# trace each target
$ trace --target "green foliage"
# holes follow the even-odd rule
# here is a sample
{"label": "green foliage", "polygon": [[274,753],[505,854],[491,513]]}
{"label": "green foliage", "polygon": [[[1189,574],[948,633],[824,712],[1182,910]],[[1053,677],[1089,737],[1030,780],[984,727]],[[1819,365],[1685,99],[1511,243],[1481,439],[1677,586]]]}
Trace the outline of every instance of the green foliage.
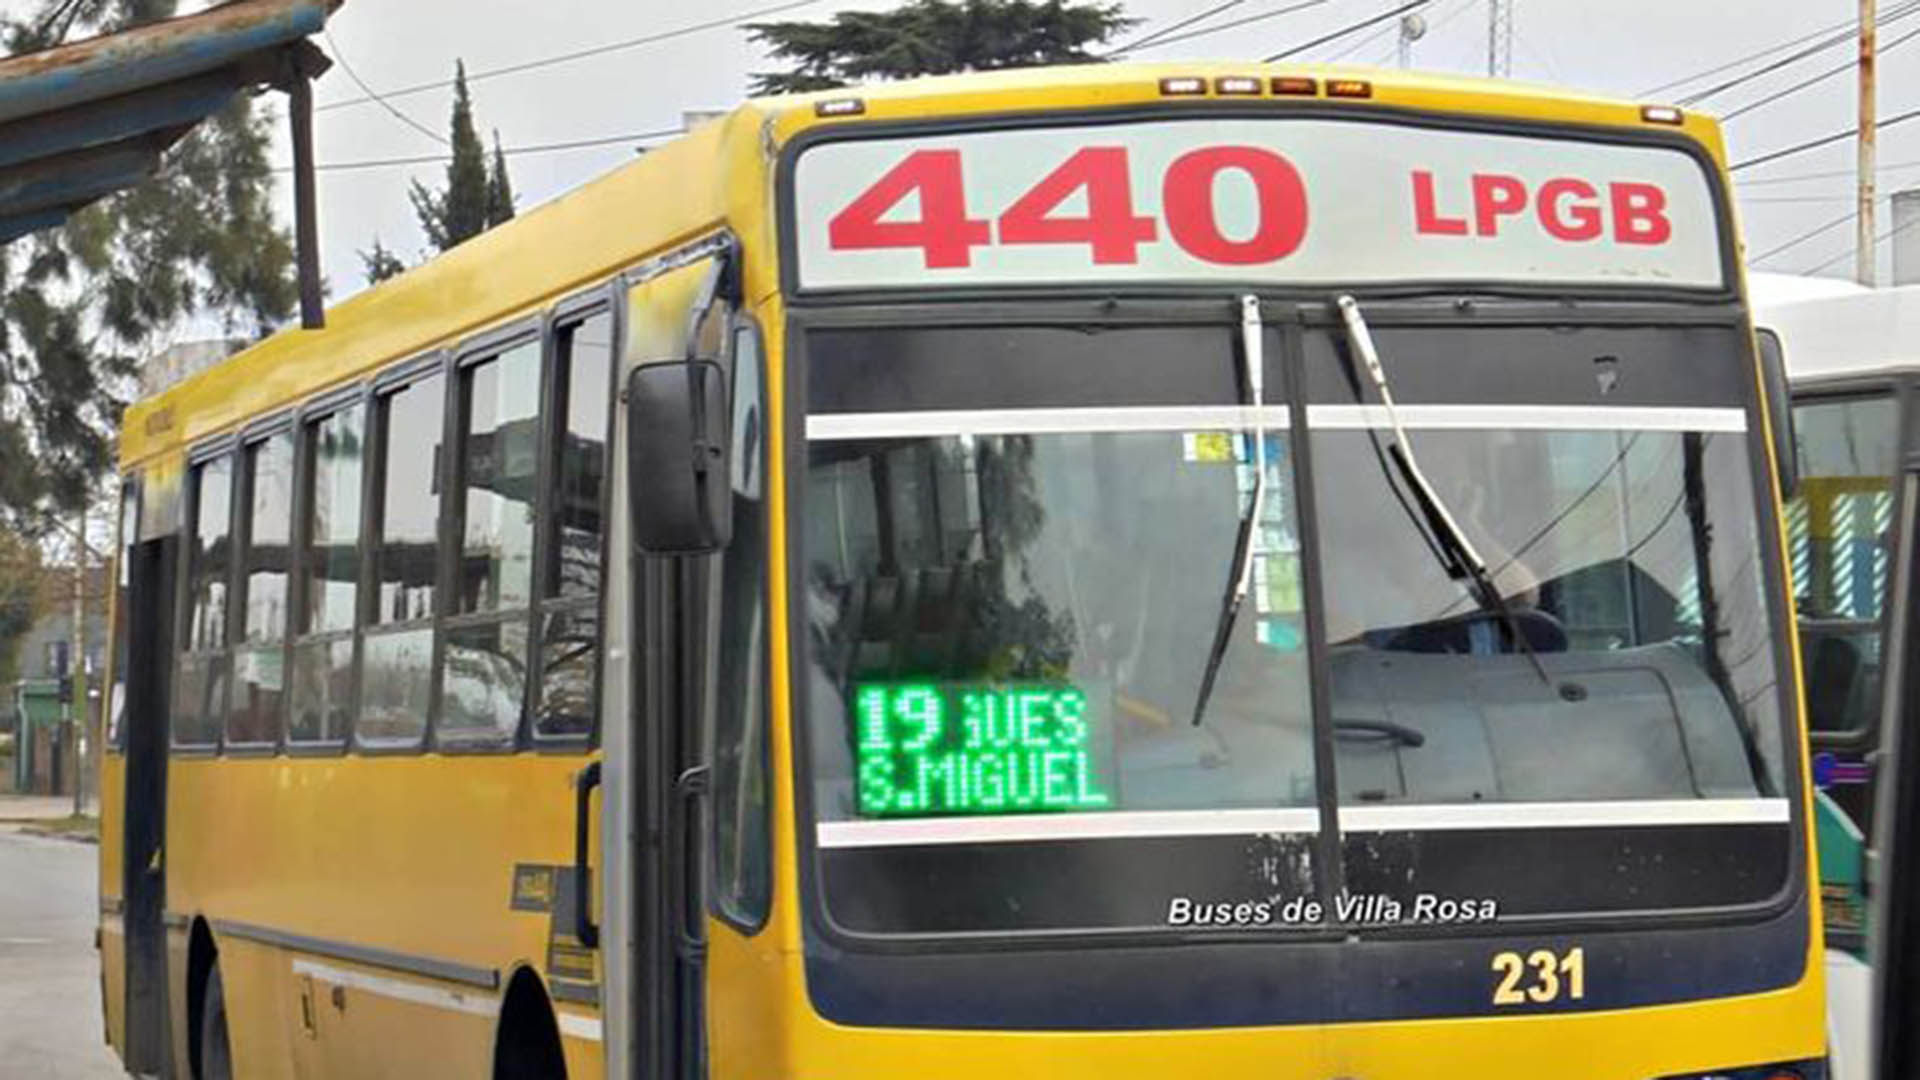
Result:
{"label": "green foliage", "polygon": [[515,215],[514,196],[497,130],[493,133],[494,141],[493,159],[487,181],[486,223],[489,229],[512,219]]}
{"label": "green foliage", "polygon": [[446,188],[436,192],[415,181],[409,194],[420,224],[434,248],[444,252],[489,228],[489,181],[485,151],[473,123],[471,100],[465,78],[463,62],[456,61],[455,98],[450,123],[452,158],[447,167]]}
{"label": "green foliage", "polygon": [[0,530],[0,687],[9,686],[17,676],[17,656],[20,644],[46,606],[47,592],[44,573],[37,548],[17,535]]}
{"label": "green foliage", "polygon": [[790,71],[755,74],[752,86],[755,94],[793,93],[835,88],[863,81],[898,79],[919,75],[1094,62],[1102,58],[1087,50],[1135,24],[1118,5],[1070,4],[1063,0],[917,0],[887,12],[841,11],[828,23],[788,22],[749,24],[744,28],[776,58],[793,62]]}
{"label": "green foliage", "polygon": [[397,276],[407,269],[405,263],[376,237],[370,250],[358,252],[363,264],[364,272],[369,284],[377,284]]}
{"label": "green foliage", "polygon": [[[112,434],[140,363],[187,320],[218,321],[227,332],[263,336],[290,316],[297,299],[291,238],[272,218],[268,115],[242,94],[167,152],[154,179],[77,212],[66,225],[0,247],[0,527],[31,535],[43,531],[48,514],[67,513],[86,503],[113,459]],[[174,14],[174,0],[47,0],[28,18],[5,23],[0,36],[15,51],[48,47],[72,37],[108,32]]]}

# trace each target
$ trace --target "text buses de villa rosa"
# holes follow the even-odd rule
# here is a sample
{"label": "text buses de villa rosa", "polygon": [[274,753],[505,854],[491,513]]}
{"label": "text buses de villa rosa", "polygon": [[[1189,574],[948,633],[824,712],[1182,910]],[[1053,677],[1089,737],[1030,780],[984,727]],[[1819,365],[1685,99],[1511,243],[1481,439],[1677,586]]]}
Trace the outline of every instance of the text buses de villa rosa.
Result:
{"label": "text buses de villa rosa", "polygon": [[981,1075],[1431,1076],[1438,1072],[1603,1077],[1820,1076],[1824,1041],[1796,669],[1789,652],[1768,366],[1755,360],[1716,126],[1678,111],[1427,77],[1114,65],[922,80],[842,95],[759,100],[331,312],[324,333],[287,332],[128,412],[123,693],[104,770],[102,947],[109,1036],[131,1067],[180,1075]]}

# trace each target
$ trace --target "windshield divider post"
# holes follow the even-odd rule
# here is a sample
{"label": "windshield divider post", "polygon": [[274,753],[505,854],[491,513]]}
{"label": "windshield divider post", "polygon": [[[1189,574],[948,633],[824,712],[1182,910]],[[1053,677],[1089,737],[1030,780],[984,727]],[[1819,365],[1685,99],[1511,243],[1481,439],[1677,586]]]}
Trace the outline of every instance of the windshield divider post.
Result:
{"label": "windshield divider post", "polygon": [[1306,646],[1316,801],[1321,826],[1316,833],[1317,880],[1326,927],[1338,922],[1336,901],[1346,890],[1343,839],[1339,824],[1339,802],[1336,751],[1332,713],[1330,648],[1327,638],[1324,598],[1324,561],[1321,548],[1306,392],[1306,363],[1300,314],[1296,309],[1296,319],[1283,333],[1282,391],[1290,412],[1290,457],[1293,475],[1295,529],[1299,544],[1302,612]]}

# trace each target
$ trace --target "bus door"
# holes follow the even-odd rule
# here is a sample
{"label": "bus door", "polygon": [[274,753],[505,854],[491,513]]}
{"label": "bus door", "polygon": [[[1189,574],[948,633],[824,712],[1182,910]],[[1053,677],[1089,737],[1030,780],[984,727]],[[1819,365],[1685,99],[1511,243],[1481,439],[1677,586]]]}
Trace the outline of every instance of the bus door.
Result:
{"label": "bus door", "polygon": [[[649,542],[649,526],[670,515],[672,493],[632,478],[636,451],[632,400],[641,379],[631,378],[622,396],[630,411],[621,421],[627,453],[615,457],[626,498],[629,560],[627,595],[634,667],[625,739],[605,739],[607,800],[631,816],[606,835],[633,837],[626,932],[609,934],[608,979],[626,979],[625,1010],[614,1025],[626,1024],[625,1036],[610,1030],[609,1074],[688,1079],[705,1075],[705,887],[703,879],[707,780],[702,725],[716,613],[711,595],[719,560],[711,545],[661,545]],[[714,257],[702,258],[636,284],[627,294],[626,360],[640,367],[685,373],[689,356],[720,357],[729,316],[727,254],[717,250]],[[626,882],[604,894],[616,902]],[[608,859],[609,876],[620,860]],[[631,792],[612,790],[625,781]]]}
{"label": "bus door", "polygon": [[129,632],[125,686],[125,770],[123,860],[126,1040],[123,1062],[131,1073],[163,1074],[169,1059],[166,932],[163,918],[166,890],[164,852],[169,705],[170,618],[179,545],[170,534],[130,544],[123,554],[129,566],[126,623]]}
{"label": "bus door", "polygon": [[1894,479],[1900,430],[1901,397],[1893,386],[1880,385],[1796,393],[1794,412],[1800,491],[1787,507],[1787,527],[1812,751],[1822,895],[1829,945],[1860,955],[1864,949],[1868,892],[1868,839],[1872,834],[1873,781],[1879,740],[1883,637],[1897,521]]}

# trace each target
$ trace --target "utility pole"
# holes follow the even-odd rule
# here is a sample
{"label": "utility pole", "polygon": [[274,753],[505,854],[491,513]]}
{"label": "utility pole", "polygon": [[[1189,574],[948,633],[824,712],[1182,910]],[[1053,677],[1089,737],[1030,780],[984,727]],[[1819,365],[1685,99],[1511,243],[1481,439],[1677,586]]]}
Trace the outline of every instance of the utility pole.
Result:
{"label": "utility pole", "polygon": [[1876,42],[1876,0],[1859,0],[1859,89],[1857,149],[1856,280],[1862,285],[1874,287],[1876,274],[1875,206],[1876,124],[1877,118],[1875,76]]}
{"label": "utility pole", "polygon": [[[1511,60],[1513,25],[1513,0],[1488,0],[1489,33],[1487,75],[1502,78],[1511,76]],[[1862,0],[1870,4],[1873,0]]]}
{"label": "utility pole", "polygon": [[86,508],[82,503],[73,551],[73,568],[69,679],[65,717],[69,731],[73,776],[74,816],[84,814],[88,770],[85,728],[89,706],[86,698],[89,679],[85,655],[85,586],[87,546],[84,541],[86,534]]}

